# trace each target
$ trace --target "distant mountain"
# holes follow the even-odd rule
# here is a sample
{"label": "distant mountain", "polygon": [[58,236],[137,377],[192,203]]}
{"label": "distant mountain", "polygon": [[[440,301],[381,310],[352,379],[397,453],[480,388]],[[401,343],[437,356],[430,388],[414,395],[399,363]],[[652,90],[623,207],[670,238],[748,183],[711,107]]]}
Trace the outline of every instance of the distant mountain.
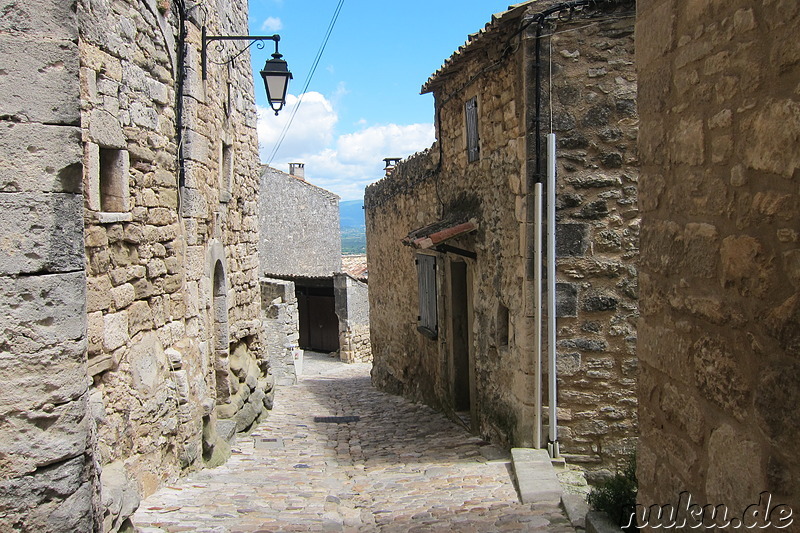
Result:
{"label": "distant mountain", "polygon": [[353,200],[351,201],[340,201],[339,205],[340,209],[340,224],[341,228],[360,228],[365,227],[365,216],[363,208],[363,200]]}
{"label": "distant mountain", "polygon": [[366,252],[366,231],[365,217],[362,200],[354,200],[352,201],[340,201],[340,228],[342,243],[342,254],[358,254]]}

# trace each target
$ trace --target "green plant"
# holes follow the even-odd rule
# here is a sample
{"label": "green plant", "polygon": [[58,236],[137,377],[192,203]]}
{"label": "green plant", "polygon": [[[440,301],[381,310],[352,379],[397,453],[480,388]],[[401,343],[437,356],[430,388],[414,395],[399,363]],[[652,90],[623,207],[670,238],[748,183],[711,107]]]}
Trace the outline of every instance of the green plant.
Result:
{"label": "green plant", "polygon": [[[612,520],[616,520],[621,526],[627,524],[629,516],[635,507],[637,494],[636,461],[634,454],[629,460],[624,468],[613,476],[602,482],[596,487],[591,490],[587,497],[587,501],[593,510],[605,512]],[[633,532],[639,529],[633,525],[625,531]]]}

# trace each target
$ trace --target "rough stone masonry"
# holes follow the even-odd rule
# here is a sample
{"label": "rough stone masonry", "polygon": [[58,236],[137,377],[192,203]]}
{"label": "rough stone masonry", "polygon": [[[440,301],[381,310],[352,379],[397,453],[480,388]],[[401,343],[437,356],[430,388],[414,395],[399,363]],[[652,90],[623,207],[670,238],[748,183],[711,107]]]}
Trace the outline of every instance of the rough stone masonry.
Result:
{"label": "rough stone masonry", "polygon": [[200,78],[200,26],[207,25],[210,34],[247,34],[246,2],[231,2],[220,8],[193,9],[180,0],[110,1],[3,0],[0,4],[0,169],[0,277],[4,314],[0,372],[4,384],[0,398],[3,479],[0,483],[0,529],[20,531],[115,531],[130,527],[128,519],[143,496],[187,472],[224,461],[232,435],[251,426],[271,403],[273,382],[262,353],[258,264],[258,157],[252,74],[246,55],[226,66],[218,65],[232,50],[210,48],[207,80]]}

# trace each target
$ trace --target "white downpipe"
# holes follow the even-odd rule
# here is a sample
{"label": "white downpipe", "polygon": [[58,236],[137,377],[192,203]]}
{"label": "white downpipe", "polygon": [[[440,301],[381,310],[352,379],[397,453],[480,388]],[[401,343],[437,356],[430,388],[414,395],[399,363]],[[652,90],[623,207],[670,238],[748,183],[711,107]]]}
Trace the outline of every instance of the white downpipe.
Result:
{"label": "white downpipe", "polygon": [[538,449],[542,448],[542,373],[543,369],[542,358],[542,226],[542,182],[537,182],[534,186],[534,324],[535,368],[535,408],[536,424],[534,430],[534,447]]}
{"label": "white downpipe", "polygon": [[548,450],[553,459],[560,456],[557,431],[557,395],[556,356],[556,262],[555,252],[556,166],[556,137],[553,132],[547,135],[547,276],[547,294],[548,347],[549,407],[549,437]]}

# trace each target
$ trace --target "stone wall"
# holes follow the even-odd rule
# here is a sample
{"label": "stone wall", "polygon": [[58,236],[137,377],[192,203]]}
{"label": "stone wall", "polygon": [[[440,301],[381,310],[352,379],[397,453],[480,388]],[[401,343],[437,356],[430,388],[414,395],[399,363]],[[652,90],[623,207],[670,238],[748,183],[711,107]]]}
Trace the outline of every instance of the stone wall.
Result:
{"label": "stone wall", "polygon": [[340,273],[334,276],[335,311],[339,319],[339,354],[342,361],[347,363],[362,362],[371,362],[372,358],[369,333],[369,312],[368,287],[366,283],[355,279],[347,274]]}
{"label": "stone wall", "polygon": [[[452,264],[467,261],[472,334],[474,428],[483,435],[505,445],[530,446],[534,442],[535,408],[533,340],[534,319],[532,269],[533,220],[532,184],[535,178],[535,133],[534,26],[515,38],[523,19],[556,2],[519,5],[493,21],[445,64],[422,89],[433,92],[439,112],[438,141],[431,149],[400,163],[389,176],[368,188],[365,198],[375,384],[384,389],[400,392],[453,411],[454,385],[451,270]],[[558,308],[559,426],[562,453],[606,475],[633,450],[636,425],[635,375],[636,261],[638,245],[635,79],[633,63],[633,4],[624,1],[590,17],[545,25],[542,42],[543,131],[549,130],[550,57],[552,61],[553,127],[559,140],[558,223]],[[418,294],[414,250],[400,243],[408,232],[434,222],[466,218],[476,218],[478,231],[449,240],[448,244],[478,255],[474,260],[451,253],[437,255],[439,335],[434,341],[417,332]],[[467,158],[464,104],[477,96],[480,160],[470,163]],[[509,39],[516,43],[505,56]]]}
{"label": "stone wall", "polygon": [[557,260],[558,334],[557,353],[559,438],[563,453],[570,462],[579,462],[598,472],[589,472],[589,480],[611,473],[634,453],[636,429],[636,333],[638,285],[639,217],[637,202],[638,177],[636,83],[634,60],[634,34],[635,13],[632,2],[621,2],[618,8],[596,14],[603,22],[588,24],[584,21],[573,24],[558,23],[543,30],[547,45],[541,51],[548,64],[543,81],[545,110],[552,103],[552,127],[558,143],[556,256]]}
{"label": "stone wall", "polygon": [[[247,2],[232,2],[218,9],[189,9],[183,48],[179,12],[184,2],[82,0],[78,3],[82,137],[84,142],[84,209],[88,328],[89,373],[93,380],[91,396],[98,441],[98,461],[102,468],[105,530],[121,529],[139,501],[163,484],[199,467],[220,464],[229,452],[228,442],[261,416],[271,387],[267,361],[262,357],[258,249],[257,199],[259,173],[253,79],[247,54],[228,67],[214,64],[231,52],[209,47],[208,80],[201,79],[200,56],[201,23],[211,35],[247,34]],[[182,72],[180,67],[182,49],[186,54]]]}
{"label": "stone wall", "polygon": [[259,219],[261,226],[261,239],[259,247],[262,274],[276,276],[328,276],[341,271],[341,240],[339,226],[339,196],[301,179],[264,165],[261,179],[261,200],[259,208]]}
{"label": "stone wall", "polygon": [[271,372],[277,385],[291,385],[296,383],[296,374],[294,366],[293,350],[297,349],[299,341],[299,314],[294,282],[267,278],[262,278],[260,282],[262,287],[262,314],[264,322],[264,346],[269,356]]}
{"label": "stone wall", "polygon": [[800,459],[796,453],[800,430],[800,343],[800,233],[799,171],[800,109],[797,80],[800,73],[800,42],[795,38],[800,19],[800,5],[793,1],[676,2],[672,0],[639,1],[636,60],[639,76],[642,235],[641,256],[641,315],[638,351],[640,362],[640,438],[638,456],[639,499],[644,504],[674,502],[681,491],[689,491],[696,503],[724,504],[738,517],[746,505],[759,503],[759,492],[771,491],[774,504],[783,503],[800,510]]}
{"label": "stone wall", "polygon": [[22,1],[0,1],[0,140],[0,254],[0,306],[4,333],[0,337],[0,466],[0,531],[90,532],[99,528],[100,507],[86,364],[86,294],[83,249],[79,67],[75,2]]}

